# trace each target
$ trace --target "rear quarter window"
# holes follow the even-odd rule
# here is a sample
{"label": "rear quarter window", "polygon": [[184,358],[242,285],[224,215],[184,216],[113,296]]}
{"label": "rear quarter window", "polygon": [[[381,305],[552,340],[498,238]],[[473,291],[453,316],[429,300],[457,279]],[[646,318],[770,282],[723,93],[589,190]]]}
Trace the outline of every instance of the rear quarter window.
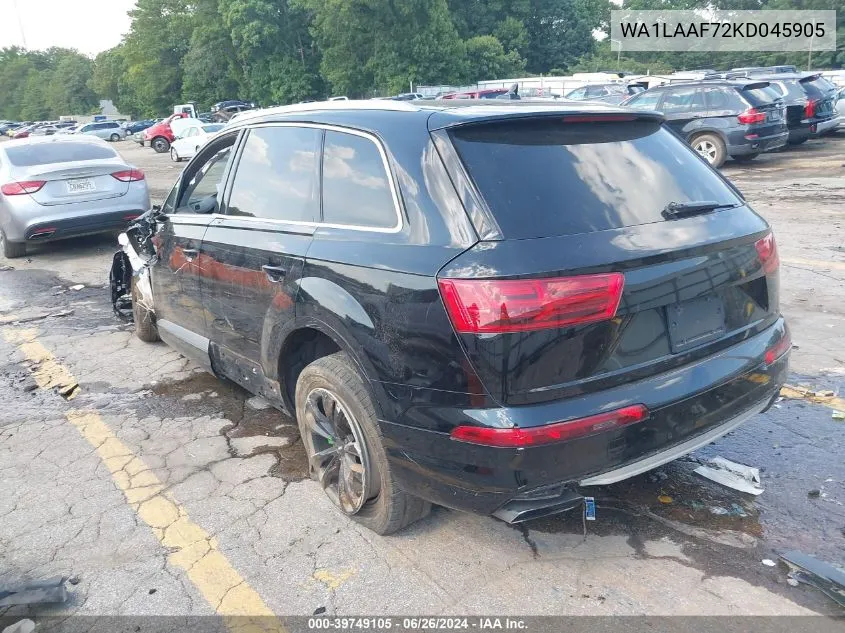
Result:
{"label": "rear quarter window", "polygon": [[477,124],[453,129],[450,136],[468,172],[486,201],[506,238],[519,239],[578,234],[665,221],[660,212],[671,202],[713,201],[728,205],[740,204],[741,200],[686,144],[656,121],[566,123],[561,119],[537,119],[529,121]]}
{"label": "rear quarter window", "polygon": [[62,143],[38,143],[5,149],[10,163],[15,166],[22,167],[69,162],[117,158],[117,153],[109,147],[91,143],[60,142]]}

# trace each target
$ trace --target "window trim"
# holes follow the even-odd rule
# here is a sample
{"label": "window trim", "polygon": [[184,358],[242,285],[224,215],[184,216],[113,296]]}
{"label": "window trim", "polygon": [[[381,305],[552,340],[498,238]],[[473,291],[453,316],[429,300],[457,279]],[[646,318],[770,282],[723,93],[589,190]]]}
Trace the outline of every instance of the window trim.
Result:
{"label": "window trim", "polygon": [[[316,222],[236,216],[225,213],[210,214],[215,218],[252,222],[269,223],[316,228],[329,228],[388,234],[399,233],[405,228],[399,191],[385,150],[379,138],[372,133],[336,125],[307,122],[287,121],[283,122],[263,122],[246,126],[241,130],[248,131],[259,128],[278,127],[296,127],[338,132],[369,139],[376,147],[382,159],[382,163],[388,178],[397,223],[390,227],[380,227],[348,224],[322,222],[323,212],[323,176],[322,178],[325,134],[323,134],[319,159],[320,220]],[[229,196],[236,177],[247,135],[241,142],[231,168],[225,194],[225,207],[220,208],[228,208]]]}

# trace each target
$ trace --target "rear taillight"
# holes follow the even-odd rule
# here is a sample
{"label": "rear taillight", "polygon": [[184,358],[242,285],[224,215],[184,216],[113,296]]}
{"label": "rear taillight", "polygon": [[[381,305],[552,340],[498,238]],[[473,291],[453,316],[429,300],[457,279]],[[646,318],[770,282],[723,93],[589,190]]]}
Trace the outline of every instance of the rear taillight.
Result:
{"label": "rear taillight", "polygon": [[773,274],[779,269],[779,258],[775,239],[773,233],[769,234],[757,241],[755,246],[765,274]]}
{"label": "rear taillight", "polygon": [[522,448],[566,441],[607,432],[643,421],[649,417],[649,411],[644,405],[638,404],[587,417],[530,428],[498,428],[467,426],[456,427],[450,435],[453,440],[493,447]]}
{"label": "rear taillight", "polygon": [[766,121],[766,114],[757,110],[753,107],[738,115],[737,119],[740,123],[747,124],[761,123]]}
{"label": "rear taillight", "polygon": [[789,351],[790,351],[792,346],[791,337],[787,330],[779,341],[767,349],[764,356],[765,365],[771,365],[779,359]]}
{"label": "rear taillight", "polygon": [[2,185],[0,188],[0,192],[5,195],[10,196],[37,193],[46,183],[46,181],[24,181],[20,182],[14,182]]}
{"label": "rear taillight", "polygon": [[804,113],[806,118],[813,118],[816,113],[817,102],[814,100],[809,100],[805,106]]}
{"label": "rear taillight", "polygon": [[620,273],[524,280],[446,279],[439,280],[440,291],[449,316],[458,333],[498,333],[521,332],[577,325],[611,319],[615,314],[622,296],[624,276]]}
{"label": "rear taillight", "polygon": [[132,169],[111,173],[112,177],[122,182],[131,182],[144,180],[145,176],[143,171],[139,169]]}

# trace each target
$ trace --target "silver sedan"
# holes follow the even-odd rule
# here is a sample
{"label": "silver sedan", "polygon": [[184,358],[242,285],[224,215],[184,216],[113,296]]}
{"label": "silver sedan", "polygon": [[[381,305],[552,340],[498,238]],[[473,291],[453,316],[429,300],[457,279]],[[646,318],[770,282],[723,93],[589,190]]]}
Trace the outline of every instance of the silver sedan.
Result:
{"label": "silver sedan", "polygon": [[96,137],[72,135],[55,135],[16,140],[0,144],[0,240],[5,258],[25,256],[27,243],[50,241],[91,234],[123,230],[127,223],[145,212],[150,206],[148,187],[142,171],[126,163],[108,143]]}

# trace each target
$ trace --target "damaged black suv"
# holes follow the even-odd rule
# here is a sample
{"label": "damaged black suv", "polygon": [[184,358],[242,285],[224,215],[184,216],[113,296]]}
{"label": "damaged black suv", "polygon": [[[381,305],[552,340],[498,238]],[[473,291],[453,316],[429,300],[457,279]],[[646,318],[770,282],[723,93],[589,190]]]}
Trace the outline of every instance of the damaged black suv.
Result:
{"label": "damaged black suv", "polygon": [[598,105],[415,103],[375,101],[299,105],[244,114],[210,141],[188,165],[165,202],[128,230],[114,279],[131,291],[138,336],[147,341],[161,339],[221,377],[230,379],[296,416],[313,477],[342,512],[380,534],[390,533],[427,514],[431,502],[515,522],[573,508],[586,487],[616,482],[673,460],[721,436],[769,406],[785,379],[790,339],[778,306],[778,255],[771,230],[735,189],[665,126],[661,115]]}

